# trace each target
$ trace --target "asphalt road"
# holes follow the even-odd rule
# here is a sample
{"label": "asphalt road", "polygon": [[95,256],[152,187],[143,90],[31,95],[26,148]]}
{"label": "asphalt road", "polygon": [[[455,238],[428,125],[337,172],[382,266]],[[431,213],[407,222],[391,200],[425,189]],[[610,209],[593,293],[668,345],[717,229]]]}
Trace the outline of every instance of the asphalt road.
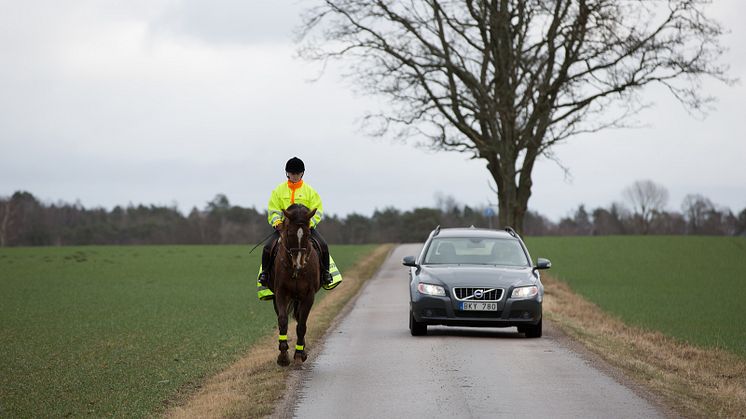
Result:
{"label": "asphalt road", "polygon": [[285,410],[285,414],[301,418],[339,418],[344,417],[397,418],[452,417],[467,418],[524,417],[561,418],[566,417],[641,418],[664,417],[664,412],[623,384],[586,356],[575,352],[565,338],[545,325],[545,337],[527,340],[513,328],[461,328],[429,327],[428,336],[412,337],[408,329],[408,275],[401,263],[402,256],[417,254],[420,245],[403,245],[395,249],[376,276],[368,282],[349,313],[330,334],[314,361],[298,373],[300,381],[295,390],[297,395]]}

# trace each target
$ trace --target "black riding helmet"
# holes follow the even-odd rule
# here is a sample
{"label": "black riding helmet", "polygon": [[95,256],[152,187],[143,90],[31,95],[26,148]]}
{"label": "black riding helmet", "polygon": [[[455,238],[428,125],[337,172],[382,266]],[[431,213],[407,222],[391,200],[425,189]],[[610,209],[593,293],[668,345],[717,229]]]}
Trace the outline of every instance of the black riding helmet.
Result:
{"label": "black riding helmet", "polygon": [[294,157],[287,161],[285,168],[285,171],[289,173],[305,173],[305,167],[303,161],[296,157]]}

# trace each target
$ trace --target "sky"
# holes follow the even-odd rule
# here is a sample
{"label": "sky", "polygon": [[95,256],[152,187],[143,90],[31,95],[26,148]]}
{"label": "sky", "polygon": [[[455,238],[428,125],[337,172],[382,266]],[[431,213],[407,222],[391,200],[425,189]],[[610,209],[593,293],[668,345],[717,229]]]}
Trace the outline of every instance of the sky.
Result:
{"label": "sky", "polygon": [[[46,203],[78,202],[87,208],[147,204],[175,206],[187,214],[193,206],[201,209],[220,192],[235,205],[265,209],[271,190],[285,179],[284,163],[295,155],[306,161],[305,180],[321,194],[327,214],[371,213],[392,206],[401,210],[436,206],[437,197],[451,197],[464,206],[481,207],[497,204],[484,162],[456,152],[433,152],[387,138],[370,138],[361,128],[360,117],[383,102],[356,92],[355,86],[340,76],[341,68],[332,64],[322,74],[318,64],[299,59],[293,33],[308,2],[297,0],[250,1],[236,0],[133,0],[20,1],[0,0],[0,198],[24,189]],[[705,79],[703,90],[719,99],[706,118],[696,118],[662,89],[649,89],[642,96],[654,106],[639,115],[640,128],[607,131],[575,137],[553,149],[560,164],[545,158],[537,162],[529,208],[555,221],[574,212],[580,203],[591,209],[624,201],[622,190],[637,180],[650,179],[669,190],[668,210],[679,211],[686,194],[700,194],[737,213],[746,207],[746,139],[742,123],[746,114],[746,26],[740,23],[746,13],[746,1],[716,0],[708,12],[731,31],[722,40],[729,50],[722,61],[730,65],[729,75],[742,81],[732,86]]]}

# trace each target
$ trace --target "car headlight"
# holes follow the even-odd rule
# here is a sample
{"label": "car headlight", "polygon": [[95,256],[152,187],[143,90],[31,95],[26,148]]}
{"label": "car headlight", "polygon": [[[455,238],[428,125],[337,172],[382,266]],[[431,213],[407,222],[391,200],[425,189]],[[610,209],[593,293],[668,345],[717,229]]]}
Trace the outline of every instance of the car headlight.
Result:
{"label": "car headlight", "polygon": [[442,286],[430,284],[422,283],[418,283],[417,288],[421,294],[439,296],[445,296],[445,290]]}
{"label": "car headlight", "polygon": [[511,298],[529,298],[533,297],[537,295],[539,290],[537,286],[527,286],[523,287],[514,288],[512,292]]}

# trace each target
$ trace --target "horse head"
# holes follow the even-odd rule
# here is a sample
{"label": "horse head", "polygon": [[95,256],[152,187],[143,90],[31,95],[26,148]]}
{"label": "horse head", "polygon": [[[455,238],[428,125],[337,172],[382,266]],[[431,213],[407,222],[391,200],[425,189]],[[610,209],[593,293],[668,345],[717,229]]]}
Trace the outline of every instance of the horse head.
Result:
{"label": "horse head", "polygon": [[305,267],[313,250],[310,241],[310,221],[316,212],[316,209],[310,210],[305,206],[298,204],[294,204],[282,211],[285,217],[282,225],[281,232],[281,241],[289,254],[293,270],[293,277],[297,277],[298,273]]}

